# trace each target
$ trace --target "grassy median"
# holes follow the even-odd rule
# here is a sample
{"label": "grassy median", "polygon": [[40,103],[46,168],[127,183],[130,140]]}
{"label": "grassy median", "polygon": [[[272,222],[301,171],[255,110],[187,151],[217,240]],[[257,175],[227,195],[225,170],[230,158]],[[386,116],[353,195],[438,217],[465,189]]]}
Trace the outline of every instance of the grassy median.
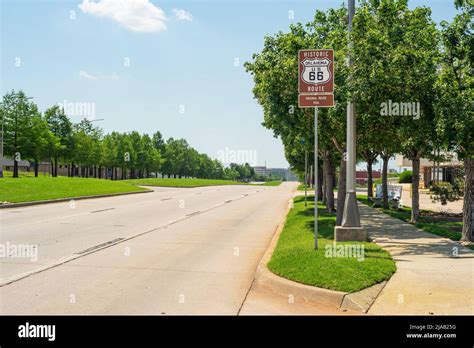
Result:
{"label": "grassy median", "polygon": [[[12,178],[12,172],[4,172],[5,176],[0,182],[0,205],[4,202],[11,203],[15,203],[56,199],[130,192],[146,191],[146,189],[138,186],[179,187],[186,188],[208,186],[231,185],[249,185],[248,183],[226,180],[198,179],[188,178],[154,178],[123,180],[111,180],[88,178],[54,177],[39,175],[36,179],[32,173],[26,172],[21,172],[19,178]],[[278,186],[282,181],[271,181],[261,185],[264,186]]]}
{"label": "grassy median", "polygon": [[32,176],[23,176],[19,178],[7,177],[0,179],[0,203],[3,202],[15,203],[35,201],[96,195],[144,191],[145,189],[125,182],[100,179],[59,177],[40,176],[36,178]]}
{"label": "grassy median", "polygon": [[[390,278],[396,269],[395,263],[387,252],[374,243],[364,242],[348,242],[333,244],[333,237],[335,222],[335,215],[326,211],[323,205],[318,205],[320,215],[318,220],[319,232],[319,249],[314,251],[314,237],[313,233],[314,225],[314,197],[310,196],[308,206],[304,207],[304,197],[299,196],[294,199],[294,206],[289,212],[285,225],[271,259],[267,267],[274,273],[285,278],[304,284],[335,290],[347,292],[355,292]],[[352,251],[351,255],[343,250]]]}

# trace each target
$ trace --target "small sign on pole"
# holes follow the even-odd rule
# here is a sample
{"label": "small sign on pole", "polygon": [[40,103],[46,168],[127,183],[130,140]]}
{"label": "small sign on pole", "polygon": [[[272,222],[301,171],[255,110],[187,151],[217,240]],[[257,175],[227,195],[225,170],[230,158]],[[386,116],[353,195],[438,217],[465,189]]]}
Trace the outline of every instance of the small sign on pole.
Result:
{"label": "small sign on pole", "polygon": [[299,97],[298,104],[300,108],[311,107],[333,107],[334,105],[334,95],[332,94],[300,94]]}
{"label": "small sign on pole", "polygon": [[[315,137],[314,141],[315,145],[314,154],[314,229],[314,247],[318,250],[318,152],[318,107],[334,107],[334,51],[331,49],[322,49],[320,50],[300,50],[298,54],[299,55],[298,74],[298,89],[299,93],[298,102],[298,107],[303,108],[314,107],[314,123]],[[305,162],[305,182],[306,180],[306,160]]]}

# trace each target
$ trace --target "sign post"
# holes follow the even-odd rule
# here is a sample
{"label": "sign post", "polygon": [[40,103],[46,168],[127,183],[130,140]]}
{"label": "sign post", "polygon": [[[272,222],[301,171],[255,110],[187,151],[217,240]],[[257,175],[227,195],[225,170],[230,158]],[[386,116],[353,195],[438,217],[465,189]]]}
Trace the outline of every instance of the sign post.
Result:
{"label": "sign post", "polygon": [[[322,49],[320,50],[300,50],[298,54],[299,58],[298,71],[299,71],[298,86],[299,91],[298,106],[302,108],[314,107],[314,113],[314,173],[314,248],[318,250],[318,153],[318,111],[319,107],[334,107],[334,51],[331,49]],[[306,180],[306,163],[305,165],[305,182]],[[305,163],[307,157],[305,154]]]}

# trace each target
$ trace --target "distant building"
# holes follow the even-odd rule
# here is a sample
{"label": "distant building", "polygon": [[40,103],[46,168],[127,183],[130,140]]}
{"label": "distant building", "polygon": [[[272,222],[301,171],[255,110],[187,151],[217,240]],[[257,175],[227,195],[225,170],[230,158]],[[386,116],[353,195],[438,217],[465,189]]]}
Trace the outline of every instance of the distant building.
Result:
{"label": "distant building", "polygon": [[288,168],[268,168],[265,166],[255,166],[253,168],[256,174],[256,175],[261,176],[268,178],[281,178],[287,181],[297,181],[297,178],[295,174]]}
{"label": "distant building", "polygon": [[[456,176],[456,172],[463,166],[462,162],[458,160],[456,153],[447,153],[445,152],[440,154],[448,159],[447,160],[439,163],[431,161],[425,158],[420,158],[420,180],[423,187],[429,187],[431,181],[437,180],[439,177],[439,181],[449,182],[453,183]],[[407,170],[407,169],[412,170],[412,161],[399,154],[396,157],[396,165],[400,168],[400,172]]]}
{"label": "distant building", "polygon": [[[3,160],[0,160],[3,167],[3,170],[8,171],[13,171],[14,167],[14,161],[11,159],[4,158]],[[30,162],[25,160],[21,160],[19,161],[18,162],[18,170],[24,172],[30,171]]]}
{"label": "distant building", "polygon": [[253,167],[254,171],[255,171],[256,175],[266,177],[267,175],[267,168],[264,166],[257,166]]}

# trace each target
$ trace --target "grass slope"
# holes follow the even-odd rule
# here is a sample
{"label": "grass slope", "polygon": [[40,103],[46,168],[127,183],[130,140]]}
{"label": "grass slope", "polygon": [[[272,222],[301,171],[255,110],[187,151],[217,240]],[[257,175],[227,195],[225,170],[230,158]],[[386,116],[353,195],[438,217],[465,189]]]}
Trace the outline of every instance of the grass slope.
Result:
{"label": "grass slope", "polygon": [[390,278],[396,269],[395,263],[388,253],[375,244],[367,242],[351,242],[337,243],[337,245],[344,245],[349,244],[356,245],[360,244],[364,246],[364,260],[360,261],[356,258],[344,257],[326,257],[326,247],[333,247],[333,235],[335,223],[335,215],[327,212],[322,204],[318,205],[320,214],[318,219],[319,233],[319,249],[314,251],[314,237],[313,233],[314,225],[313,211],[314,207],[314,197],[310,196],[308,207],[304,207],[304,197],[295,197],[294,206],[290,211],[276,247],[268,266],[271,271],[278,275],[294,281],[309,285],[346,292],[355,292]]}
{"label": "grass slope", "polygon": [[[111,181],[111,180],[88,178],[79,178],[59,177],[55,178],[48,176],[43,176],[41,172],[37,179],[32,172],[20,172],[20,178],[12,178],[12,172],[4,172],[5,178],[0,179],[0,202],[16,203],[34,201],[85,196],[90,196],[104,194],[132,192],[144,191],[145,189],[137,186],[141,185],[171,187],[192,187],[226,185],[249,185],[241,182],[226,180],[192,179],[161,179],[156,178],[124,180]],[[282,181],[269,181],[262,186],[278,186]]]}
{"label": "grass slope", "polygon": [[145,189],[123,182],[89,178],[77,178],[40,176],[37,178],[25,175],[18,178],[7,177],[0,179],[0,202],[7,202],[14,203],[34,201],[95,195],[117,193],[133,192],[144,191]]}

